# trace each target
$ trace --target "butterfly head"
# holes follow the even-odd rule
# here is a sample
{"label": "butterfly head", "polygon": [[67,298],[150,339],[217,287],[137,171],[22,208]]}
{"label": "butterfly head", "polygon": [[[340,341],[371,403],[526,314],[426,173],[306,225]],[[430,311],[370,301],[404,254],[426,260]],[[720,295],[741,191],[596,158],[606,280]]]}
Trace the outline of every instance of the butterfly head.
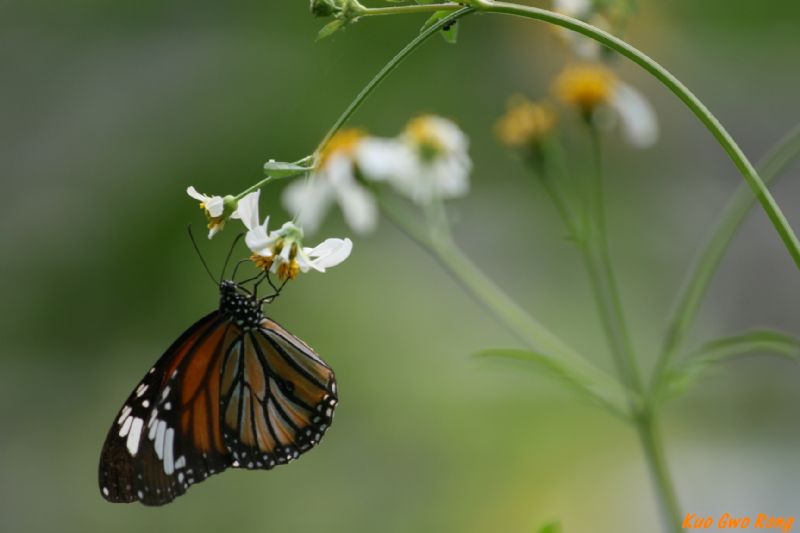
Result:
{"label": "butterfly head", "polygon": [[244,328],[256,327],[263,319],[260,302],[252,295],[243,289],[236,282],[228,280],[223,280],[220,284],[220,312],[233,323]]}

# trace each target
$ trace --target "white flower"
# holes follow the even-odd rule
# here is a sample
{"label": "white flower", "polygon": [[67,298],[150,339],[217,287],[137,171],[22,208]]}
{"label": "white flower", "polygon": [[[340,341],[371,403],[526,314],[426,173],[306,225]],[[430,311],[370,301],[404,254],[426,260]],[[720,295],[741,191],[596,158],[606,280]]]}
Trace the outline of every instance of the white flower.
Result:
{"label": "white flower", "polygon": [[397,139],[366,139],[357,146],[356,159],[359,167],[367,178],[377,181],[386,181],[402,194],[421,204],[429,203],[436,198],[451,198],[465,195],[469,189],[468,177],[472,167],[468,152],[468,139],[453,122],[437,116],[425,115],[412,120]]}
{"label": "white flower", "polygon": [[353,158],[356,148],[364,138],[364,134],[358,130],[342,130],[335,135],[321,152],[317,168],[305,179],[297,180],[285,189],[282,198],[284,206],[295,216],[300,226],[311,232],[318,230],[324,216],[334,202],[338,203],[349,226],[358,233],[366,233],[373,230],[377,223],[378,216],[376,202],[366,188],[359,184],[355,177],[355,166]]}
{"label": "white flower", "polygon": [[610,105],[616,111],[622,129],[623,135],[630,144],[637,148],[647,148],[653,145],[658,141],[659,133],[659,127],[657,117],[652,107],[642,93],[624,82],[618,81]]}
{"label": "white flower", "polygon": [[576,107],[586,116],[590,116],[599,108],[606,106],[613,111],[612,124],[618,119],[624,136],[629,143],[638,148],[646,148],[656,143],[659,135],[658,120],[652,107],[643,95],[634,88],[618,79],[612,71],[599,64],[570,65],[559,75],[554,84],[554,90],[560,100],[566,104]]}
{"label": "white flower", "polygon": [[322,272],[343,262],[352,252],[352,241],[348,239],[329,238],[314,248],[303,247],[303,230],[292,222],[287,222],[279,229],[269,233],[268,226],[269,217],[259,224],[258,202],[260,190],[244,196],[239,202],[237,211],[233,216],[241,219],[248,231],[245,237],[245,242],[253,254],[251,258],[258,267],[276,274],[283,280],[294,279],[300,272],[305,273],[312,269]]}
{"label": "white flower", "polygon": [[[591,0],[553,0],[553,10],[558,13],[587,22],[608,32],[611,26],[607,19],[595,11],[594,5]],[[585,60],[594,60],[600,57],[603,47],[595,40],[561,26],[555,27],[556,34],[572,51],[578,57]]]}
{"label": "white flower", "polygon": [[209,231],[208,238],[210,239],[216,234],[223,229],[225,222],[225,201],[230,197],[213,196],[209,196],[198,192],[192,185],[187,188],[187,194],[200,202],[200,206],[209,221],[208,226]]}

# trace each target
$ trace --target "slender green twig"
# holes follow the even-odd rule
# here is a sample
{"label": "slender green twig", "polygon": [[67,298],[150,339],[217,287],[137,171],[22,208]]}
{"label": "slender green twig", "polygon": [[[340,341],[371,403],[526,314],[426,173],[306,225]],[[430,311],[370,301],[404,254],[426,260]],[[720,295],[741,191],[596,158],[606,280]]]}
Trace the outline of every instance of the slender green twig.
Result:
{"label": "slender green twig", "polygon": [[662,445],[663,440],[659,434],[656,415],[652,404],[648,404],[645,410],[637,417],[636,424],[649,469],[653,478],[656,489],[661,510],[668,526],[674,533],[680,533],[683,529],[680,519],[681,513],[676,491],[667,467]]}
{"label": "slender green twig", "polygon": [[[755,203],[756,199],[749,187],[745,184],[741,184],[730,200],[728,204],[691,267],[676,299],[676,303],[668,323],[665,339],[652,380],[653,387],[657,387],[671,362],[683,343],[713,276],[733,238]],[[785,135],[763,159],[759,165],[764,181],[770,184],[789,164],[800,156],[800,124]]]}
{"label": "slender green twig", "polygon": [[[591,142],[592,157],[595,170],[593,177],[589,181],[583,238],[580,243],[593,286],[601,317],[611,350],[624,382],[634,391],[642,393],[644,389],[631,341],[609,250],[605,217],[604,178],[601,139],[596,127],[590,119],[587,123]],[[681,531],[680,512],[675,491],[666,462],[656,420],[655,404],[647,402],[637,408],[634,420],[637,431],[653,481],[666,525],[675,532]]]}
{"label": "slender green twig", "polygon": [[641,393],[644,389],[628,331],[615,274],[610,257],[606,225],[602,149],[599,132],[593,123],[589,121],[588,126],[595,172],[589,181],[583,238],[580,242],[581,247],[590,275],[604,328],[620,374],[623,380],[631,389]]}
{"label": "slender green twig", "polygon": [[462,8],[463,6],[457,3],[439,3],[437,4],[417,4],[394,6],[367,8],[360,12],[360,16],[367,16],[390,15],[404,14],[427,13],[439,11],[454,11]]}
{"label": "slender green twig", "polygon": [[[379,84],[395,70],[404,59],[440,30],[461,18],[475,11],[475,9],[467,7],[454,12],[443,18],[424,30],[389,61],[365,86],[337,119],[317,147],[315,154],[319,153],[336,133],[350,118],[372,92],[377,88]],[[430,8],[430,5],[424,5],[419,7]]]}

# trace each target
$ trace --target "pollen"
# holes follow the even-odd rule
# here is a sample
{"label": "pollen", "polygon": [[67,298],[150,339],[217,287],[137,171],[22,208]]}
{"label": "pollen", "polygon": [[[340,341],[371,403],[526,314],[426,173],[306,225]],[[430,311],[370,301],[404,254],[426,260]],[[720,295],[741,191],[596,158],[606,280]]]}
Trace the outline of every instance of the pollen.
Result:
{"label": "pollen", "polygon": [[274,261],[273,256],[266,257],[253,253],[250,258],[257,268],[266,271],[270,269]]}
{"label": "pollen", "polygon": [[338,154],[342,154],[348,156],[353,155],[359,143],[367,134],[361,129],[352,128],[341,130],[334,135],[320,152],[317,168],[321,168],[325,166],[333,155]]}
{"label": "pollen", "polygon": [[430,115],[422,115],[411,120],[406,127],[406,133],[410,138],[418,147],[421,159],[424,161],[429,161],[434,159],[441,154],[446,151],[446,149],[437,133],[436,127]]}
{"label": "pollen", "polygon": [[517,95],[509,99],[507,111],[495,124],[495,134],[502,143],[512,147],[523,147],[535,143],[550,132],[557,122],[557,116],[551,105],[546,102],[532,102],[523,96]]}
{"label": "pollen", "polygon": [[278,275],[282,280],[286,280],[295,279],[300,272],[300,266],[296,260],[292,259],[292,260],[280,264],[278,268]]}
{"label": "pollen", "polygon": [[555,81],[554,91],[558,98],[566,104],[578,107],[583,113],[589,113],[599,106],[608,104],[612,100],[616,82],[616,76],[606,67],[593,64],[571,66],[565,68]]}

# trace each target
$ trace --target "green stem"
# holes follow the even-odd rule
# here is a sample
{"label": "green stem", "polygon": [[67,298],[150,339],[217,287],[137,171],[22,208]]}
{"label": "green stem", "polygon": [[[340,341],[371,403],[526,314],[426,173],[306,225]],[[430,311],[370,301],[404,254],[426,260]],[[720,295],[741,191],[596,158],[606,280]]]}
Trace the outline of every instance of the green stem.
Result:
{"label": "green stem", "polygon": [[452,239],[447,229],[437,225],[430,233],[408,221],[413,219],[402,213],[379,195],[381,210],[387,218],[410,238],[428,252],[458,282],[505,327],[525,345],[558,360],[579,378],[580,382],[588,384],[585,389],[588,394],[615,414],[630,422],[629,397],[638,398],[625,389],[613,378],[592,364],[534,318],[507,295],[463,254]]}
{"label": "green stem", "polygon": [[[742,183],[732,197],[686,276],[668,324],[664,344],[653,377],[652,386],[658,387],[662,378],[684,341],[714,274],[735,235],[755,203],[756,199],[749,187]],[[772,182],[790,163],[800,156],[800,126],[797,126],[783,137],[759,164],[763,178],[768,183]]]}
{"label": "green stem", "polygon": [[648,408],[637,417],[636,422],[637,429],[651,476],[656,488],[659,503],[668,528],[674,533],[682,532],[681,512],[676,493],[666,462],[662,446],[662,439],[659,433],[655,414]]}
{"label": "green stem", "polygon": [[618,287],[610,257],[605,218],[602,149],[599,133],[593,123],[588,122],[595,171],[589,182],[583,237],[580,243],[595,294],[603,324],[612,354],[623,382],[634,391],[642,393],[643,386],[627,327]]}
{"label": "green stem", "polygon": [[[335,134],[349,119],[366,99],[378,86],[381,82],[393,72],[406,57],[418,48],[432,36],[442,28],[475,11],[474,8],[467,7],[450,14],[424,30],[389,61],[368,83],[358,94],[338,118],[317,147],[314,154],[319,154],[320,152]],[[422,6],[429,9],[430,5]]]}
{"label": "green stem", "polygon": [[[623,381],[629,388],[639,393],[643,393],[643,385],[629,334],[617,283],[610,256],[605,218],[602,147],[599,132],[591,119],[587,119],[595,171],[589,183],[586,206],[585,226],[581,245],[600,311],[601,317],[611,350]],[[656,421],[656,404],[647,402],[638,408],[633,406],[635,413],[634,421],[656,491],[666,526],[671,530],[677,532],[681,531],[680,516],[676,493],[668,470]]]}
{"label": "green stem", "polygon": [[359,16],[370,16],[387,15],[406,14],[427,13],[439,11],[454,11],[462,8],[463,6],[457,3],[441,3],[439,4],[420,4],[397,6],[382,7],[376,8],[367,8],[359,12]]}
{"label": "green stem", "polygon": [[587,23],[556,13],[533,7],[489,0],[476,0],[481,12],[497,13],[540,20],[572,30],[591,38],[612,49],[631,60],[652,75],[681,100],[709,130],[727,153],[755,194],[798,268],[800,268],[800,243],[778,205],[750,162],[730,135],[716,118],[696,96],[665,68],[645,54],[624,41]]}

